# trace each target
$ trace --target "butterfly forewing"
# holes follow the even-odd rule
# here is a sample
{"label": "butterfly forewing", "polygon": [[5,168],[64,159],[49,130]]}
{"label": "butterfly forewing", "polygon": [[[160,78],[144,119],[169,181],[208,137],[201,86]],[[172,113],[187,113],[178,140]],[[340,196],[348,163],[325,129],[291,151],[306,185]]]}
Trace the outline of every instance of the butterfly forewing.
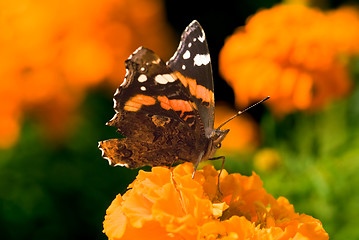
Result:
{"label": "butterfly forewing", "polygon": [[175,54],[166,64],[176,73],[183,84],[190,92],[193,97],[205,129],[205,133],[208,138],[211,134],[213,129],[214,119],[214,101],[212,69],[209,51],[204,31],[198,22],[194,20],[184,31],[181,37],[181,41]]}
{"label": "butterfly forewing", "polygon": [[127,75],[123,83],[114,96],[114,108],[117,114],[108,123],[108,125],[117,127],[125,136],[130,137],[136,129],[143,128],[126,120],[126,115],[136,113],[145,114],[149,114],[167,117],[171,119],[177,119],[187,123],[192,130],[196,128],[195,124],[201,124],[198,118],[196,123],[196,117],[199,113],[187,88],[184,87],[177,77],[155,53],[148,49],[141,47],[132,54],[126,62]]}

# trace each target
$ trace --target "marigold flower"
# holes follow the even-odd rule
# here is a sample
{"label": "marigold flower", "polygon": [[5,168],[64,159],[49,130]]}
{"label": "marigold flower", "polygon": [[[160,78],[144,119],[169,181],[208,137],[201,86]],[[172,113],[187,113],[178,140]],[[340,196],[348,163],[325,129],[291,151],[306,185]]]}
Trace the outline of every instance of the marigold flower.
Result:
{"label": "marigold flower", "polygon": [[226,81],[233,87],[236,97],[236,103],[241,106],[246,106],[249,102],[261,99],[267,95],[271,95],[271,100],[266,102],[276,114],[281,115],[300,110],[306,110],[317,109],[323,106],[332,99],[344,96],[349,92],[351,84],[346,68],[346,59],[350,56],[359,53],[359,14],[357,10],[348,7],[326,12],[296,4],[292,5],[278,5],[270,9],[260,11],[250,18],[245,26],[240,28],[231,36],[227,40],[220,54],[220,71]]}
{"label": "marigold flower", "polygon": [[104,232],[110,240],[123,239],[224,239],[228,240],[243,239],[328,239],[328,235],[323,228],[321,222],[308,215],[295,213],[293,206],[283,197],[276,199],[265,191],[259,177],[254,173],[249,177],[238,174],[229,174],[224,170],[220,178],[220,187],[223,194],[218,192],[217,183],[218,173],[213,167],[208,165],[197,172],[192,180],[193,164],[185,163],[170,169],[163,167],[153,167],[151,172],[140,171],[136,179],[129,187],[128,191],[122,196],[118,195],[107,210],[104,223]]}
{"label": "marigold flower", "polygon": [[175,46],[169,26],[165,20],[164,6],[161,0],[146,0],[64,1],[20,0],[18,1],[1,1],[0,5],[1,13],[0,26],[1,30],[0,43],[0,89],[10,91],[13,96],[9,98],[9,94],[0,94],[1,109],[8,108],[12,110],[2,112],[2,125],[0,131],[0,148],[8,147],[15,142],[19,131],[20,122],[25,110],[35,110],[39,119],[48,124],[49,128],[47,132],[58,134],[65,132],[69,116],[77,107],[87,89],[105,80],[116,86],[123,81],[125,70],[123,63],[137,46],[144,45],[155,50],[163,57],[169,57]]}

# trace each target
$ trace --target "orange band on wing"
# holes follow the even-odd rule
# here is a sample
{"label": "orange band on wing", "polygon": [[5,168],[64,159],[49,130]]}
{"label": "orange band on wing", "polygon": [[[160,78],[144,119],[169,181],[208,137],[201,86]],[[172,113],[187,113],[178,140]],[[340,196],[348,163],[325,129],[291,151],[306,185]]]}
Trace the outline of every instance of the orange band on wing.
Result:
{"label": "orange band on wing", "polygon": [[167,97],[163,96],[158,96],[157,98],[160,103],[161,107],[166,110],[172,109],[171,108],[171,104],[170,106],[169,99]]}
{"label": "orange band on wing", "polygon": [[153,105],[156,103],[156,99],[152,97],[144,95],[137,95],[131,98],[125,103],[124,110],[129,111],[137,112],[142,106],[143,105]]}
{"label": "orange band on wing", "polygon": [[133,102],[129,100],[129,101],[126,102],[124,108],[124,110],[128,111],[132,111],[135,112],[139,110],[141,108],[142,104],[134,102]]}
{"label": "orange band on wing", "polygon": [[151,97],[152,96],[141,95],[137,95],[131,98],[132,101],[142,103],[142,105],[154,105],[156,102],[155,98]]}
{"label": "orange band on wing", "polygon": [[161,107],[166,110],[173,109],[171,110],[177,111],[181,111],[181,118],[183,114],[183,113],[193,111],[194,106],[195,107],[191,102],[179,99],[168,99],[167,97],[163,96],[158,96],[157,98],[160,103]]}
{"label": "orange band on wing", "polygon": [[191,94],[197,98],[202,100],[203,101],[211,103],[214,103],[214,95],[213,91],[210,90],[201,85],[197,85],[197,81],[194,79],[189,78],[184,76],[180,73],[179,72],[175,72],[176,75],[181,82],[184,86],[189,88]]}
{"label": "orange band on wing", "polygon": [[174,73],[184,86],[187,87],[188,85],[188,78],[184,77],[183,75],[178,72],[174,72]]}
{"label": "orange band on wing", "polygon": [[173,99],[169,100],[169,102],[171,106],[174,111],[180,111],[185,112],[192,111],[192,109],[191,104],[187,101],[176,99]]}

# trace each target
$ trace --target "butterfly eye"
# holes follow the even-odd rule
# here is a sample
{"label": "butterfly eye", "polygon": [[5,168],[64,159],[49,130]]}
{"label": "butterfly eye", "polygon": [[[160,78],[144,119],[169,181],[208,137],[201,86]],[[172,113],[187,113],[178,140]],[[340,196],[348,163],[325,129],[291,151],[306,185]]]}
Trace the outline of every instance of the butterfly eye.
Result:
{"label": "butterfly eye", "polygon": [[216,145],[217,150],[218,149],[221,148],[221,143],[220,143]]}

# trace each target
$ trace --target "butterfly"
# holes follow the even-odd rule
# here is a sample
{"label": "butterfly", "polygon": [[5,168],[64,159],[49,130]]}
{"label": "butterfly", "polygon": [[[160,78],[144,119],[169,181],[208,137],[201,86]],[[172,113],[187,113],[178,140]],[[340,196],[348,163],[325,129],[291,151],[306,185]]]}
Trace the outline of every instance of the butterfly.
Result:
{"label": "butterfly", "polygon": [[224,156],[212,158],[229,131],[220,129],[224,124],[218,128],[214,128],[214,114],[215,110],[214,89],[211,61],[205,33],[198,21],[194,20],[186,28],[182,34],[180,43],[172,58],[166,63],[152,51],[144,47],[140,47],[125,61],[126,73],[124,81],[116,91],[113,98],[115,114],[106,124],[117,128],[118,132],[126,138],[99,141],[98,147],[102,152],[102,157],[108,160],[110,165],[117,166],[125,166],[129,168],[138,168],[146,165],[153,166],[171,165],[178,162],[192,162],[196,168],[201,161],[212,159],[223,159],[222,168],[224,161]]}

